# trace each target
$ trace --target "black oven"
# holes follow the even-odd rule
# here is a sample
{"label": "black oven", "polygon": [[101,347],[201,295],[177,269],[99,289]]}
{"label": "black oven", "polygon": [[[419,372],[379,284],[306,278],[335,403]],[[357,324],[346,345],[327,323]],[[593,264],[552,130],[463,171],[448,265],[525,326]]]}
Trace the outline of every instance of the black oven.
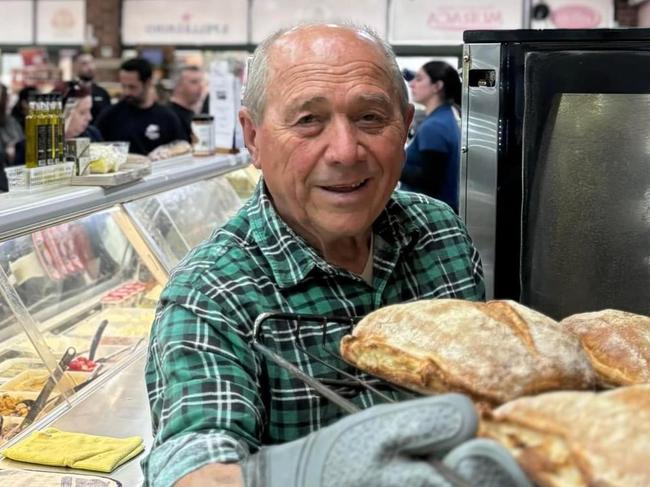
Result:
{"label": "black oven", "polygon": [[605,30],[469,31],[464,34],[461,189],[461,213],[482,255],[489,297],[514,299],[559,319],[575,312],[614,308],[650,315],[650,29],[609,29]]}

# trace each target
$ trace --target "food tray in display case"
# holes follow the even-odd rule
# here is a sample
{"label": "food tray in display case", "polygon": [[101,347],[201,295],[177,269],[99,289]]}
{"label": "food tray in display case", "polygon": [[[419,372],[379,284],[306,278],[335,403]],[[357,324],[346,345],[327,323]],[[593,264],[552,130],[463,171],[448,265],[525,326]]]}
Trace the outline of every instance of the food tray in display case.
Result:
{"label": "food tray in display case", "polygon": [[[16,376],[4,384],[0,385],[0,394],[5,393],[19,394],[28,393],[38,393],[44,386],[50,376],[50,372],[45,368],[25,370],[21,372]],[[72,388],[79,385],[88,380],[90,374],[86,372],[72,371],[66,371],[60,382],[63,387]]]}
{"label": "food tray in display case", "polygon": [[102,322],[106,319],[107,323],[99,340],[100,345],[127,345],[135,343],[139,338],[147,337],[155,314],[153,308],[106,308],[68,329],[63,332],[61,336],[74,338],[89,339],[94,336]]}

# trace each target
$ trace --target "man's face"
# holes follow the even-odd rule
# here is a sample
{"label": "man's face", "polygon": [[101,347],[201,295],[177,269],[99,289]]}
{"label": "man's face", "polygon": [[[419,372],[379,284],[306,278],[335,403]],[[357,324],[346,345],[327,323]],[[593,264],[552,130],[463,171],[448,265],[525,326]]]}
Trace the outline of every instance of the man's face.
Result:
{"label": "man's face", "polygon": [[138,72],[134,71],[119,70],[119,81],[121,85],[122,93],[122,99],[126,101],[126,102],[135,106],[140,106],[144,105],[146,101],[147,91],[149,83],[140,81]]}
{"label": "man's face", "polygon": [[387,67],[378,49],[370,40],[346,29],[328,26],[308,28],[287,33],[272,48],[264,118],[255,126],[245,108],[240,114],[246,141],[256,167],[260,168],[278,213],[298,232],[309,240],[334,242],[339,239],[365,236],[384,207],[399,178],[404,157],[404,144],[413,109],[402,115]]}
{"label": "man's face", "polygon": [[182,72],[180,79],[176,88],[177,93],[190,105],[196,104],[200,99],[202,95],[204,83],[204,77],[202,72],[187,70]]}
{"label": "man's face", "polygon": [[89,54],[85,54],[78,57],[75,63],[76,74],[78,78],[84,81],[91,81],[94,79],[95,71],[94,57]]}

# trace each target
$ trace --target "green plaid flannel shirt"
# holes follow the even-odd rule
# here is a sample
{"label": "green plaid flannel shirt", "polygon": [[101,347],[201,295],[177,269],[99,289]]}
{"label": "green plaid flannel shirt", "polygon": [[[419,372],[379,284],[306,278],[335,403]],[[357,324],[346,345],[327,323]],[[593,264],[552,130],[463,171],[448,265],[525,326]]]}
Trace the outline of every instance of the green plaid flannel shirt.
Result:
{"label": "green plaid flannel shirt", "polygon": [[[362,316],[383,306],[417,299],[442,297],[480,300],[485,297],[480,259],[461,221],[446,205],[415,193],[395,192],[374,225],[374,262],[372,287],[357,275],[328,263],[278,217],[262,183],[251,198],[233,218],[185,257],[174,271],[161,297],[151,335],[146,376],[155,439],[151,453],[142,461],[146,485],[166,487],[193,470],[210,463],[238,461],[261,446],[294,440],[333,422],[344,414],[339,407],[318,395],[312,389],[251,349],[252,326],[259,313],[277,311],[330,316]],[[275,321],[266,321],[261,330],[262,342],[311,376],[321,378],[340,378],[336,373],[297,350],[298,343],[317,356],[357,375],[363,375],[327,353],[337,353],[340,338],[350,332],[349,326],[327,322],[323,343],[322,324]],[[351,400],[364,409],[377,401],[369,392],[362,392]]]}

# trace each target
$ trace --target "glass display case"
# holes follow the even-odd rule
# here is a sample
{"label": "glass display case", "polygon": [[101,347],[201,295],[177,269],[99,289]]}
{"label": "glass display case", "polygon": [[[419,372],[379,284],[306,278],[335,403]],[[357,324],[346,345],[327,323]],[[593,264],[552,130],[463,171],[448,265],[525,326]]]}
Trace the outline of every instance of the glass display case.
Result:
{"label": "glass display case", "polygon": [[[138,254],[118,223],[119,208],[113,208],[72,221],[38,230],[0,243],[0,267],[5,279],[12,287],[5,294],[12,294],[17,304],[13,307],[27,312],[22,319],[17,319],[4,298],[4,315],[0,330],[0,373],[3,381],[0,385],[0,394],[9,394],[30,400],[21,412],[27,414],[52,374],[52,367],[46,367],[42,356],[51,353],[58,365],[66,353],[71,354],[60,380],[65,392],[58,394],[56,387],[45,400],[41,415],[78,392],[119,363],[121,359],[145,347],[149,328],[153,319],[156,301],[149,294],[162,284]],[[25,333],[25,326],[36,329],[36,333]],[[46,350],[38,346],[38,337],[43,339]],[[4,440],[11,436],[7,431]]]}
{"label": "glass display case", "polygon": [[[73,407],[79,397],[87,397],[107,379],[116,375],[127,364],[144,355],[157,301],[171,269],[192,247],[207,237],[243,204],[243,197],[254,189],[256,174],[245,169],[247,157],[220,156],[212,161],[202,161],[197,167],[197,175],[193,179],[184,165],[161,167],[162,175],[156,175],[123,193],[112,190],[75,188],[58,189],[51,194],[34,194],[28,201],[40,221],[30,221],[22,216],[23,228],[10,228],[0,223],[0,445],[21,437],[29,430],[47,424],[49,418],[61,416]],[[95,207],[88,205],[85,214],[62,218],[52,203],[49,207],[56,218],[48,219],[48,198],[83,198],[96,202]],[[0,215],[19,215],[24,206],[12,208],[9,194],[0,197]],[[184,177],[172,178],[175,170]]]}
{"label": "glass display case", "polygon": [[158,257],[168,271],[178,263],[187,252],[209,236],[213,230],[219,227],[238,210],[244,200],[251,195],[259,176],[254,168],[248,166],[220,177],[202,181],[146,198],[130,202],[124,205],[126,210],[138,226],[141,233],[150,240],[149,244],[155,249]]}

